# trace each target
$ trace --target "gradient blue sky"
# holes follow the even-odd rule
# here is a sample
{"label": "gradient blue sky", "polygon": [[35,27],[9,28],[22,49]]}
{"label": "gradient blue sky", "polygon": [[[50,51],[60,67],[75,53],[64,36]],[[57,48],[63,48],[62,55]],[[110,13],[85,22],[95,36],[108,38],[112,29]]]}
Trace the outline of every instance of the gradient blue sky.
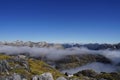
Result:
{"label": "gradient blue sky", "polygon": [[31,41],[39,41],[56,42],[67,43],[71,42],[88,43],[92,42],[92,43],[96,42],[103,43],[107,42],[108,43],[115,43],[120,42],[120,0],[0,0],[0,40],[3,41],[12,41],[16,40]]}

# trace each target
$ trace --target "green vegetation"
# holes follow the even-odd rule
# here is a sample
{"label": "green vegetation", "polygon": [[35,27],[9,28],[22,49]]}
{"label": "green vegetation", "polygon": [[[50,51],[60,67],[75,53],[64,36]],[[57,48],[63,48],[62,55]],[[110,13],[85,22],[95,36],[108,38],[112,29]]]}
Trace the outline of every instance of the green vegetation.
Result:
{"label": "green vegetation", "polygon": [[31,73],[35,75],[39,75],[43,73],[48,72],[52,73],[54,78],[56,78],[60,76],[65,76],[58,71],[47,64],[42,61],[38,60],[30,59],[28,60],[30,67]]}
{"label": "green vegetation", "polygon": [[[51,67],[51,66],[40,60],[35,59],[31,58],[29,59],[25,59],[26,62],[27,60],[30,70],[30,71],[25,68],[26,67],[22,65],[18,62],[15,62],[11,60],[15,58],[15,56],[9,56],[2,54],[0,54],[0,60],[7,60],[10,66],[11,67],[12,67],[10,71],[9,70],[9,75],[13,74],[13,73],[17,73],[23,76],[24,76],[29,80],[35,75],[40,75],[46,72],[48,72],[52,73],[52,74],[54,78],[55,79],[61,76],[66,77],[65,75],[61,73],[57,70]],[[119,80],[120,78],[120,73],[102,73],[98,74],[96,73],[92,70],[83,70],[85,71],[81,71],[73,75],[75,76],[72,77],[68,79],[73,79],[86,80],[86,76],[87,77],[91,80],[92,80],[92,78],[96,79],[100,80],[99,79],[103,78],[109,80]],[[80,65],[78,62],[74,63],[77,59],[78,60],[79,59],[75,56],[69,56],[71,60],[72,57],[73,61],[73,62],[71,61],[63,67],[68,66],[72,66],[72,67]],[[8,75],[7,73],[0,73],[0,76],[3,76]],[[91,58],[88,56],[86,57],[88,58],[84,58],[82,59],[86,61]],[[65,62],[67,62],[66,60]],[[81,61],[82,63],[82,60]],[[76,64],[77,63],[79,64]]]}
{"label": "green vegetation", "polygon": [[[14,62],[9,61],[9,65],[14,69],[12,69],[9,71],[10,75],[14,73],[20,73],[18,74],[23,75],[27,77],[27,79],[29,79],[34,75],[39,75],[43,73],[48,72],[52,73],[52,74],[55,79],[60,76],[64,76],[64,75],[55,69],[50,66],[44,62],[39,60],[33,59],[32,58],[30,59],[25,60],[28,62],[30,68],[30,72],[26,70],[24,66],[21,66],[21,64]],[[9,60],[13,58],[15,57],[13,56],[9,56],[2,54],[0,54],[0,60]],[[20,66],[18,67],[20,68],[15,68],[16,65]],[[0,74],[1,75],[7,75],[5,72],[4,74]]]}
{"label": "green vegetation", "polygon": [[1,52],[0,55],[0,60],[6,60],[12,58],[10,56],[2,54]]}
{"label": "green vegetation", "polygon": [[111,61],[105,57],[101,55],[95,54],[97,55],[89,54],[83,54],[81,55],[68,55],[64,58],[57,61],[56,60],[56,64],[59,64],[55,66],[57,67],[56,68],[61,70],[74,68],[82,66],[89,63],[96,62],[109,63],[111,63]]}
{"label": "green vegetation", "polygon": [[97,79],[103,78],[109,80],[120,80],[120,74],[118,73],[103,73],[96,76]]}

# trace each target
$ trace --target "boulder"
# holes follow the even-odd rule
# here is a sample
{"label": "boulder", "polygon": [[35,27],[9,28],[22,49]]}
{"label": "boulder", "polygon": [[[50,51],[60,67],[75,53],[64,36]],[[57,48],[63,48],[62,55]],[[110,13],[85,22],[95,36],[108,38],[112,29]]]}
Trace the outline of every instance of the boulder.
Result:
{"label": "boulder", "polygon": [[38,80],[40,78],[38,76],[34,76],[33,78],[32,76],[32,80]]}
{"label": "boulder", "polygon": [[22,80],[20,75],[15,73],[13,75],[13,80]]}
{"label": "boulder", "polygon": [[28,80],[25,78],[21,79],[24,80]]}
{"label": "boulder", "polygon": [[52,74],[48,72],[46,73],[44,73],[39,76],[39,80],[54,80]]}
{"label": "boulder", "polygon": [[63,77],[59,77],[55,80],[67,80],[67,79]]}

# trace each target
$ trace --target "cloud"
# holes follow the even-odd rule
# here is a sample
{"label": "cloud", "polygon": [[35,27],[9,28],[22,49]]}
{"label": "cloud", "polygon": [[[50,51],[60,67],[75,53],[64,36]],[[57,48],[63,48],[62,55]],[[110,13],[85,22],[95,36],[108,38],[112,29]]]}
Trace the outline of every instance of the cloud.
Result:
{"label": "cloud", "polygon": [[64,73],[67,72],[71,74],[78,73],[76,72],[80,71],[88,69],[91,69],[99,73],[102,72],[109,72],[107,73],[112,72],[116,72],[117,71],[117,67],[113,65],[109,64],[106,64],[96,62],[90,63],[80,67],[69,69],[61,71]]}
{"label": "cloud", "polygon": [[29,56],[36,57],[43,56],[47,58],[48,59],[61,59],[61,58],[66,56],[69,55],[73,55],[88,54],[100,54],[108,58],[114,62],[112,63],[118,64],[120,61],[120,51],[116,50],[107,50],[109,49],[105,50],[90,50],[84,47],[79,48],[75,47],[63,49],[59,49],[54,47],[48,47],[50,48],[45,47],[45,48],[36,47],[20,46],[16,47],[18,46],[12,46],[0,45],[0,53],[5,53],[9,55],[12,54],[28,53],[31,55]]}
{"label": "cloud", "polygon": [[50,48],[45,47],[45,48],[36,47],[20,46],[14,46],[0,45],[0,53],[5,53],[9,55],[14,54],[28,53],[31,57],[41,57],[45,58],[44,57],[49,60],[58,60],[65,57],[65,56],[70,55],[74,55],[89,54],[99,54],[104,56],[109,59],[113,62],[113,64],[109,64],[95,63],[87,64],[81,67],[80,67],[73,69],[62,71],[64,72],[68,72],[73,73],[77,72],[81,70],[88,69],[92,69],[98,72],[104,71],[105,72],[112,72],[117,70],[117,67],[115,65],[119,63],[120,63],[120,51],[116,50],[107,50],[109,49],[103,50],[90,50],[84,47],[79,48],[77,47],[68,48],[64,49],[60,49],[53,47],[48,47]]}

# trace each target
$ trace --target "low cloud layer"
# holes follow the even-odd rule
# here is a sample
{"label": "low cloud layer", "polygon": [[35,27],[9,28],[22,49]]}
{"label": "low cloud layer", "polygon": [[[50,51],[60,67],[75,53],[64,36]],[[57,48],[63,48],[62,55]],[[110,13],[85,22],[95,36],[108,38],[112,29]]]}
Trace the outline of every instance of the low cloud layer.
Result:
{"label": "low cloud layer", "polygon": [[64,73],[67,72],[71,74],[78,73],[76,72],[80,71],[88,69],[91,69],[99,73],[102,72],[109,72],[107,73],[112,72],[116,72],[117,71],[117,67],[113,65],[109,64],[106,64],[96,62],[90,63],[80,67],[69,69],[61,71]]}
{"label": "low cloud layer", "polygon": [[83,48],[74,48],[62,49],[58,49],[53,47],[49,48],[45,48],[33,47],[23,46],[23,47],[9,46],[2,46],[4,45],[0,46],[0,53],[5,53],[9,55],[13,54],[28,53],[30,54],[30,56],[38,57],[41,56],[45,56],[50,59],[59,59],[67,55],[84,54],[92,53],[94,52],[87,50],[89,49]]}
{"label": "low cloud layer", "polygon": [[68,55],[74,55],[89,54],[99,54],[104,56],[109,59],[113,62],[113,65],[104,64],[100,63],[94,63],[88,64],[84,66],[74,69],[68,70],[70,71],[66,70],[67,71],[71,73],[74,73],[80,70],[88,69],[92,69],[98,72],[105,71],[105,72],[109,72],[116,71],[117,67],[115,65],[120,63],[120,51],[116,50],[107,50],[109,49],[105,50],[90,50],[86,48],[82,47],[83,48],[78,48],[76,47],[64,49],[59,49],[54,47],[46,48],[33,47],[23,46],[24,47],[18,46],[20,47],[15,46],[11,46],[1,45],[0,48],[0,53],[4,53],[9,55],[13,54],[28,53],[30,53],[28,54],[32,57],[37,57],[42,56],[48,58],[46,59],[54,60],[52,59],[56,60],[60,59]]}
{"label": "low cloud layer", "polygon": [[83,54],[100,54],[108,58],[113,61],[113,63],[117,64],[118,63],[120,62],[120,51],[112,50],[107,50],[109,49],[105,50],[90,50],[86,48],[78,48],[76,47],[64,49],[59,49],[51,47],[52,48],[44,48],[34,47],[22,46],[24,47],[9,46],[2,45],[1,47],[0,45],[0,53],[5,53],[9,55],[12,54],[28,53],[30,54],[30,56],[38,57],[41,56],[45,56],[49,59],[59,59],[67,55],[71,55],[75,54],[73,55],[78,54],[76,55]]}

